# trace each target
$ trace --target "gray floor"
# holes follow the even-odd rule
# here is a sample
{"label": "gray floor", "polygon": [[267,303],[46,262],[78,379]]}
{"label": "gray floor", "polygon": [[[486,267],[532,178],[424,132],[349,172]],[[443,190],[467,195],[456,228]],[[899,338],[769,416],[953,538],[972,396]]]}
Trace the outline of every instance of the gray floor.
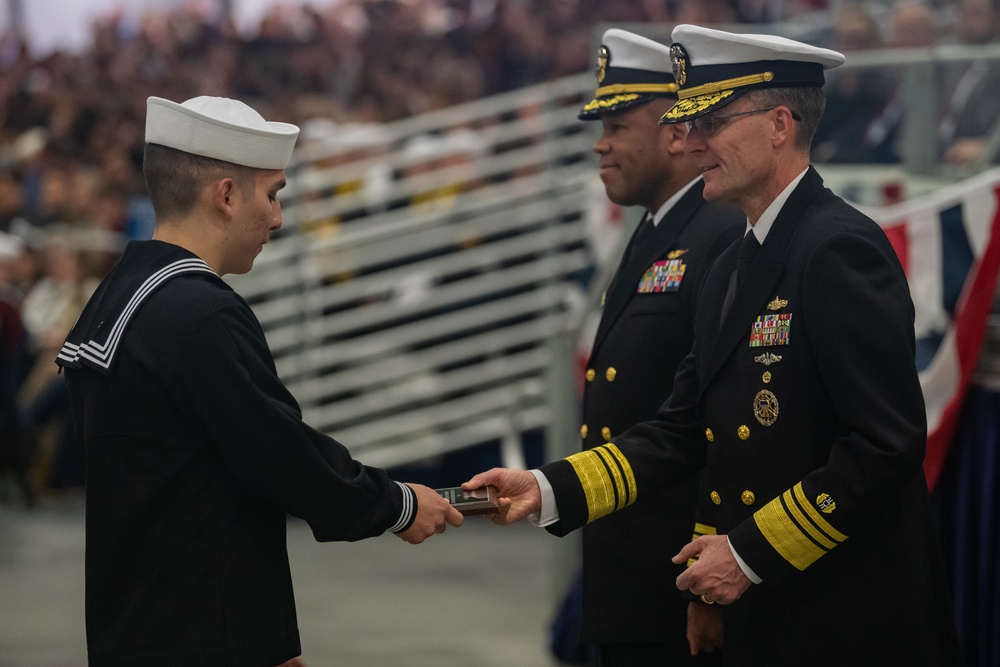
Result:
{"label": "gray floor", "polygon": [[[344,666],[381,667],[499,666],[546,667],[555,664],[545,648],[550,617],[573,546],[525,524],[501,529],[478,517],[468,517],[466,525],[414,547],[391,535],[351,544],[317,544],[303,522],[290,522],[288,539],[305,661],[309,667]],[[83,506],[79,501],[30,510],[0,506],[0,667],[78,667],[86,664],[83,612]]]}

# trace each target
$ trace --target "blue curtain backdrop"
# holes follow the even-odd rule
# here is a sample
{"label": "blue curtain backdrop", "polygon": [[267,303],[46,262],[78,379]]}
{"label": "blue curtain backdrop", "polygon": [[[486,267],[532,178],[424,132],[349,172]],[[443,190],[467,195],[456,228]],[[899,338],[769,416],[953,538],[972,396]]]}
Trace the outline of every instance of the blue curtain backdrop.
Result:
{"label": "blue curtain backdrop", "polygon": [[1000,483],[1000,392],[973,385],[968,393],[948,460],[933,495],[938,530],[951,587],[954,607],[966,664],[970,667],[1000,667]]}

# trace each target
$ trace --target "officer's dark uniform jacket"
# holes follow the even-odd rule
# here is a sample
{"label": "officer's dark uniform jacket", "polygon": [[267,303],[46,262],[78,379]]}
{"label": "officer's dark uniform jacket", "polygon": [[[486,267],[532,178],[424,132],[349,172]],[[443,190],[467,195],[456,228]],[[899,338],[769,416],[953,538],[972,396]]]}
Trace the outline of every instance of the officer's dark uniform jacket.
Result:
{"label": "officer's dark uniform jacket", "polygon": [[299,640],[285,540],[286,512],[307,520],[318,540],[353,540],[378,535],[412,516],[410,495],[378,469],[362,466],[338,443],[303,424],[297,404],[279,380],[261,328],[249,306],[201,260],[182,248],[158,241],[133,242],[91,300],[57,358],[69,382],[77,431],[86,448],[87,479],[86,528],[86,615],[90,665],[161,667],[183,665],[239,665],[272,667],[300,654]]}
{"label": "officer's dark uniform jacket", "polygon": [[[702,196],[704,184],[699,178],[653,228],[651,220],[641,222],[650,228],[638,244],[634,234],[605,298],[605,305],[585,374],[581,435],[584,449],[604,443],[633,425],[652,418],[671,391],[677,366],[691,348],[696,300],[694,296],[713,260],[741,234],[746,218],[734,207],[706,203]],[[583,534],[584,610],[583,636],[586,641],[605,643],[680,643],[686,645],[686,603],[672,582],[682,570],[669,560],[691,537],[696,485],[694,479],[679,487],[656,492],[655,498],[585,527]]]}
{"label": "officer's dark uniform jacket", "polygon": [[681,481],[705,464],[699,496],[699,532],[727,534],[735,550],[762,580],[725,611],[726,664],[783,665],[811,661],[833,665],[949,665],[957,663],[957,644],[938,548],[929,519],[927,486],[922,471],[926,431],[924,406],[914,364],[914,313],[905,278],[894,251],[877,225],[824,188],[818,175],[811,167],[777,216],[724,319],[721,310],[739,244],[725,250],[707,277],[696,321],[694,350],[680,366],[673,394],[652,422],[638,425],[611,443],[543,467],[555,491],[560,520],[554,529],[563,533],[624,507],[661,485]]}

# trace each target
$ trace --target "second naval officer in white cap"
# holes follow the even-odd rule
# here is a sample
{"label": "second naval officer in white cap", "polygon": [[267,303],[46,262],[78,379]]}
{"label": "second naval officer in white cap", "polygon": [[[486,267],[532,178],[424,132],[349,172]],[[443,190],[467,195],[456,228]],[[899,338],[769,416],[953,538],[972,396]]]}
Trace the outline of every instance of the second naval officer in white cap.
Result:
{"label": "second naval officer in white cap", "polygon": [[[691,347],[700,286],[717,255],[738,238],[746,221],[736,207],[703,200],[703,183],[695,161],[683,151],[686,129],[683,125],[660,126],[657,121],[677,100],[677,85],[673,77],[669,46],[615,27],[604,32],[597,58],[595,97],[578,112],[582,120],[599,122],[603,128],[594,146],[608,199],[622,206],[640,206],[646,211],[607,290],[599,323],[583,379],[581,443],[584,450],[606,442],[635,424],[652,418],[672,391],[675,370]],[[672,581],[684,568],[668,561],[691,538],[697,482],[695,478],[675,489],[662,489],[650,503],[639,504],[583,528],[583,640],[595,644],[601,667],[722,664],[708,628],[694,658],[687,640],[689,614],[693,625],[721,627],[721,610],[681,595]]]}
{"label": "second naval officer in white cap", "polygon": [[282,220],[278,197],[298,133],[297,126],[267,121],[242,101],[202,96],[179,104],[152,96],[148,99],[144,172],[157,220],[153,240],[131,243],[89,302],[58,356],[71,391],[76,429],[87,454],[86,615],[90,667],[146,667],[235,665],[273,667],[295,659],[301,652],[285,539],[286,513],[305,519],[319,541],[356,540],[392,531],[413,544],[462,521],[461,515],[430,488],[394,482],[381,470],[356,462],[344,446],[303,423],[298,405],[280,381],[260,325],[247,303],[221,279],[227,273],[246,273]]}

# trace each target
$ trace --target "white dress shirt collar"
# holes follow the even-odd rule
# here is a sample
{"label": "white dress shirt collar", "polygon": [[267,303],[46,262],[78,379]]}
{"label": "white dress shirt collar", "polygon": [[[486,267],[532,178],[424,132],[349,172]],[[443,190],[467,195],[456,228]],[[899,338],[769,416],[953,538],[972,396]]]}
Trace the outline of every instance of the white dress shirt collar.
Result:
{"label": "white dress shirt collar", "polygon": [[789,183],[789,184],[775,199],[767,208],[753,226],[747,219],[747,231],[752,229],[759,243],[763,243],[777,216],[789,197],[791,193],[800,182],[808,170],[808,167]]}
{"label": "white dress shirt collar", "polygon": [[698,176],[679,190],[673,195],[658,209],[653,217],[653,223],[656,227],[667,213],[690,189],[697,181],[701,179],[701,176]]}

